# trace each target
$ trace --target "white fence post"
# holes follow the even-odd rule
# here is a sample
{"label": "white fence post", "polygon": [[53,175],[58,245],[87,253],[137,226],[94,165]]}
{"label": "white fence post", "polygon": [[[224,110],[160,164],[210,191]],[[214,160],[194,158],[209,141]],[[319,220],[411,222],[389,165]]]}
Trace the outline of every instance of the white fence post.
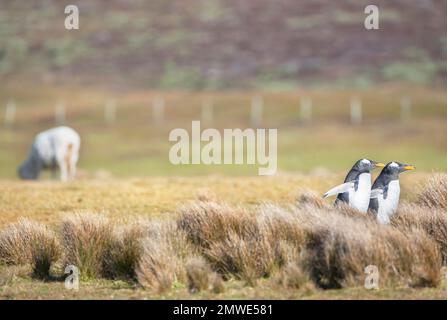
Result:
{"label": "white fence post", "polygon": [[164,120],[164,116],[165,102],[164,98],[158,96],[153,98],[152,103],[152,109],[153,123],[156,125],[160,125],[162,124]]}
{"label": "white fence post", "polygon": [[406,121],[410,119],[411,115],[412,102],[410,98],[406,96],[402,96],[400,101],[401,111],[401,119],[402,121]]}
{"label": "white fence post", "polygon": [[301,121],[310,121],[312,118],[312,112],[313,106],[312,101],[310,98],[306,97],[301,97],[300,102],[300,117]]}
{"label": "white fence post", "polygon": [[212,99],[210,98],[204,98],[202,101],[201,116],[202,122],[206,123],[207,124],[211,124],[213,123],[214,109],[214,104]]}
{"label": "white fence post", "polygon": [[116,101],[111,99],[106,101],[104,112],[104,118],[106,123],[110,125],[115,123],[116,121]]}
{"label": "white fence post", "polygon": [[262,124],[263,106],[263,98],[260,96],[253,96],[251,102],[251,123],[252,127],[258,127]]}
{"label": "white fence post", "polygon": [[14,124],[16,112],[16,106],[14,102],[14,101],[11,100],[7,102],[6,107],[4,119],[4,123],[5,127],[10,127]]}
{"label": "white fence post", "polygon": [[65,124],[66,118],[66,108],[64,102],[60,101],[56,104],[55,111],[55,124],[58,125]]}
{"label": "white fence post", "polygon": [[360,99],[356,98],[352,98],[351,101],[350,105],[351,117],[351,123],[354,124],[358,124],[362,123],[362,103]]}

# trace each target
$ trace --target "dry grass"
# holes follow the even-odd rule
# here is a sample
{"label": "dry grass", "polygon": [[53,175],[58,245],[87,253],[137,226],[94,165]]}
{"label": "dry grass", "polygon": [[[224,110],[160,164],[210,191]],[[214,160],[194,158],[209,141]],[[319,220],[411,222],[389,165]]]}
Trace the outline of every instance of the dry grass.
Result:
{"label": "dry grass", "polygon": [[150,229],[149,221],[142,219],[136,219],[136,221],[131,222],[127,225],[115,227],[113,233],[110,243],[105,252],[102,265],[103,268],[102,273],[106,278],[132,280],[136,280],[136,268],[143,251],[142,241],[147,235]]}
{"label": "dry grass", "polygon": [[435,242],[423,230],[409,229],[404,232],[396,228],[378,225],[374,219],[345,206],[334,208],[306,202],[287,209],[271,204],[262,206],[251,212],[211,202],[194,204],[181,210],[179,225],[186,233],[189,239],[210,263],[212,267],[226,278],[233,276],[254,285],[259,278],[272,276],[286,265],[292,270],[291,264],[304,269],[318,286],[324,288],[338,288],[363,285],[365,266],[375,265],[379,268],[382,286],[402,285],[407,286],[437,286],[440,281],[441,255]]}
{"label": "dry grass", "polygon": [[41,224],[41,228],[38,233],[34,236],[34,240],[31,248],[31,252],[32,266],[33,276],[40,279],[48,279],[50,276],[50,269],[53,264],[57,262],[62,255],[61,246],[59,240],[54,232]]}
{"label": "dry grass", "polygon": [[438,208],[442,209],[447,210],[447,174],[443,173],[438,173],[440,174],[433,175],[427,182],[423,188],[418,200],[419,204],[426,206],[430,208]]}
{"label": "dry grass", "polygon": [[86,213],[78,213],[63,217],[61,225],[61,232],[63,240],[65,257],[64,265],[74,265],[79,268],[81,277],[86,278],[93,278],[101,276],[104,272],[104,260],[107,250],[112,245],[113,237],[113,225],[107,218],[101,215]]}
{"label": "dry grass", "polygon": [[276,268],[277,261],[273,247],[263,235],[255,235],[248,237],[244,237],[231,231],[224,240],[213,243],[210,248],[203,253],[215,270],[222,274],[227,278],[231,275],[233,275],[240,279],[244,280],[251,285],[255,284],[256,280],[262,277],[266,277],[272,274]]}
{"label": "dry grass", "polygon": [[[96,214],[72,214],[63,216],[58,235],[45,225],[27,220],[22,220],[0,231],[0,260],[3,264],[27,265],[33,268],[32,273],[39,278],[48,278],[50,268],[60,257],[60,245],[64,254],[63,265],[74,264],[80,268],[83,283],[101,278],[122,280],[134,289],[136,282],[151,295],[171,296],[178,289],[199,297],[222,293],[225,288],[225,296],[235,294],[230,287],[239,282],[237,290],[257,290],[267,284],[272,290],[283,291],[292,297],[295,290],[305,295],[319,294],[317,288],[328,289],[343,288],[344,290],[363,287],[365,280],[365,266],[374,265],[379,268],[379,288],[439,288],[442,276],[442,262],[446,263],[447,249],[447,212],[442,206],[417,203],[402,203],[390,226],[379,225],[373,218],[345,206],[334,206],[321,202],[317,195],[306,191],[297,202],[287,205],[274,203],[246,206],[235,206],[226,202],[218,203],[207,196],[183,206],[167,220],[153,220],[131,217],[125,222]],[[3,283],[10,284],[13,278],[6,272]]]}
{"label": "dry grass", "polygon": [[146,288],[154,290],[158,292],[164,292],[172,287],[176,282],[185,282],[186,277],[185,260],[195,253],[189,245],[183,232],[177,228],[175,224],[170,222],[153,223],[150,236],[144,239],[143,244],[143,251],[136,269],[136,273],[139,284]]}
{"label": "dry grass", "polygon": [[404,231],[413,228],[417,228],[424,231],[429,237],[435,241],[442,256],[444,266],[447,262],[447,212],[443,209],[406,203],[400,206],[398,213],[392,220],[392,225]]}
{"label": "dry grass", "polygon": [[309,190],[305,190],[305,191],[301,193],[298,197],[296,202],[297,206],[301,207],[312,206],[310,207],[323,208],[327,208],[328,206],[326,202],[324,201],[322,197],[313,191]]}
{"label": "dry grass", "polygon": [[[435,287],[439,285],[441,277],[441,258],[445,248],[445,211],[418,206],[404,206],[394,220],[392,226],[381,226],[369,217],[342,206],[335,208],[304,203],[285,208],[272,204],[266,204],[249,210],[209,201],[200,201],[181,208],[177,221],[157,221],[139,220],[119,226],[103,216],[90,214],[76,214],[63,218],[60,229],[65,253],[63,265],[72,264],[78,266],[84,279],[102,277],[137,281],[143,287],[160,293],[168,291],[178,284],[186,284],[191,294],[204,291],[223,292],[223,279],[237,278],[254,287],[260,278],[273,278],[283,288],[313,290],[313,285],[326,288],[362,287],[365,277],[364,270],[367,265],[376,265],[380,273],[380,286]],[[46,227],[37,223],[23,220],[8,227],[0,234],[2,261],[8,264],[33,264],[33,274],[42,278],[48,277],[50,268],[60,255],[60,249],[55,234]]]}
{"label": "dry grass", "polygon": [[210,248],[213,243],[222,241],[226,239],[230,231],[240,235],[255,233],[256,226],[254,223],[254,218],[245,210],[241,208],[232,207],[226,204],[222,204],[214,202],[203,202],[199,201],[183,207],[179,210],[180,216],[177,222],[179,228],[185,231],[188,238],[193,244],[202,249]]}
{"label": "dry grass", "polygon": [[19,265],[32,264],[33,275],[38,278],[48,278],[51,265],[59,259],[61,252],[59,243],[54,232],[44,225],[27,219],[20,219],[17,223],[11,224],[4,229],[0,234],[0,262],[5,264],[14,265]]}
{"label": "dry grass", "polygon": [[13,285],[13,284],[17,278],[24,277],[28,276],[30,272],[29,266],[24,266],[10,265],[8,266],[0,269],[0,288],[3,287]]}
{"label": "dry grass", "polygon": [[212,271],[211,268],[204,258],[200,256],[190,258],[186,262],[186,268],[188,289],[190,293],[197,293],[203,291],[210,290],[215,293],[220,293],[224,291],[223,279],[217,273]]}
{"label": "dry grass", "polygon": [[308,239],[305,252],[304,263],[312,278],[319,287],[326,288],[339,288],[353,286],[362,286],[365,278],[364,269],[369,265],[375,265],[380,270],[380,286],[394,286],[398,285],[411,286],[438,286],[441,276],[441,259],[435,243],[424,233],[419,230],[408,230],[404,232],[388,226],[382,226],[368,219],[361,220],[349,218],[334,212],[331,217],[311,222],[311,226],[308,230]]}
{"label": "dry grass", "polygon": [[5,264],[16,265],[31,263],[31,246],[36,229],[36,224],[27,219],[20,219],[17,223],[9,224],[0,234],[0,261]]}
{"label": "dry grass", "polygon": [[[296,174],[296,175],[272,177],[267,180],[261,177],[244,177],[206,176],[198,178],[194,177],[158,177],[125,179],[73,181],[69,184],[61,184],[56,181],[41,181],[37,183],[20,181],[0,181],[0,191],[2,202],[0,209],[0,229],[23,216],[47,224],[60,223],[60,214],[70,215],[74,212],[100,212],[114,220],[125,219],[133,219],[143,216],[147,218],[158,218],[173,217],[172,213],[179,207],[194,199],[210,200],[212,194],[218,195],[219,200],[233,206],[247,206],[261,203],[266,201],[285,204],[293,202],[296,197],[296,186],[303,185],[322,192],[343,177],[334,175],[322,182],[310,175]],[[51,205],[47,200],[51,198]],[[267,182],[269,187],[265,188]]]}
{"label": "dry grass", "polygon": [[286,259],[283,249],[285,243],[292,243],[297,250],[304,240],[304,235],[294,219],[287,220],[290,216],[279,215],[274,205],[265,205],[259,208],[258,212],[249,212],[240,208],[233,208],[227,205],[213,202],[200,202],[181,208],[178,223],[179,228],[185,231],[189,240],[208,261],[212,267],[226,278],[234,276],[253,285],[257,279],[269,276],[283,264]]}
{"label": "dry grass", "polygon": [[283,289],[287,289],[302,290],[311,291],[315,289],[315,288],[310,278],[308,273],[304,271],[302,267],[298,263],[289,262],[284,266],[278,274],[275,279],[278,285]]}

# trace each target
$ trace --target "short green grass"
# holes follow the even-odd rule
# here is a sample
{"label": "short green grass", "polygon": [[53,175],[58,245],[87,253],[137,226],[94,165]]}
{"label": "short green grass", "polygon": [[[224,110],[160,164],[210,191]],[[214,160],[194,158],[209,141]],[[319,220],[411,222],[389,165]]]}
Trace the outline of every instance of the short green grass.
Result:
{"label": "short green grass", "polygon": [[[414,164],[422,171],[447,170],[447,145],[445,141],[447,112],[447,94],[439,90],[423,88],[379,87],[362,91],[320,90],[302,90],[282,92],[224,92],[206,93],[177,91],[173,92],[133,91],[113,92],[96,88],[16,86],[11,84],[0,88],[0,111],[10,98],[14,98],[17,105],[16,121],[12,128],[0,127],[0,177],[11,178],[16,177],[16,168],[25,157],[35,134],[54,125],[54,106],[57,100],[64,100],[67,106],[67,124],[79,131],[82,139],[82,146],[79,167],[85,174],[94,175],[99,169],[117,177],[162,176],[186,176],[216,174],[239,176],[244,175],[257,175],[257,166],[233,165],[208,166],[202,165],[189,165],[173,166],[168,159],[169,148],[174,144],[168,141],[169,131],[174,128],[184,128],[191,131],[191,120],[200,120],[202,98],[211,97],[215,100],[214,120],[212,124],[202,123],[202,128],[214,127],[220,130],[227,128],[250,128],[250,100],[253,95],[263,95],[265,104],[263,127],[278,129],[278,172],[310,172],[316,169],[346,171],[356,159],[365,157],[384,162],[393,160]],[[362,97],[364,106],[364,123],[360,125],[349,125],[349,101],[352,96]],[[151,100],[160,94],[166,98],[166,109],[165,122],[161,125],[155,125],[152,119]],[[299,117],[299,98],[304,95],[311,96],[314,101],[314,117],[310,123],[301,123]],[[410,93],[413,99],[412,118],[406,122],[399,119],[399,100],[401,95]],[[117,123],[108,126],[104,120],[104,103],[109,98],[116,98],[118,109]]]}

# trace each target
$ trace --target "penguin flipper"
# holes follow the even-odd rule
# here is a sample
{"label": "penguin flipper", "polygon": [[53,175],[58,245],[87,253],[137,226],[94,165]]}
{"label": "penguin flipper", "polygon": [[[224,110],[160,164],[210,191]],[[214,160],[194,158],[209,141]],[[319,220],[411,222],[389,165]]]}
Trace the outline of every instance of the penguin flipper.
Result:
{"label": "penguin flipper", "polygon": [[326,192],[323,196],[323,198],[326,198],[330,196],[338,195],[338,194],[347,192],[354,187],[355,183],[353,182],[347,182],[333,188]]}

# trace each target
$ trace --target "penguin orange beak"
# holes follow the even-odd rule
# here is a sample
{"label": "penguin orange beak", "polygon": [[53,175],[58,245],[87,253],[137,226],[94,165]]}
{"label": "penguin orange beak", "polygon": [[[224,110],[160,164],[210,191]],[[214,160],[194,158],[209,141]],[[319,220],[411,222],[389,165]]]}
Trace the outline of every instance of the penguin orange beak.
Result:
{"label": "penguin orange beak", "polygon": [[415,166],[411,165],[407,165],[402,168],[406,171],[410,170],[414,170],[417,168]]}
{"label": "penguin orange beak", "polygon": [[385,164],[378,162],[377,162],[373,164],[375,165],[373,166],[378,167],[385,167]]}

